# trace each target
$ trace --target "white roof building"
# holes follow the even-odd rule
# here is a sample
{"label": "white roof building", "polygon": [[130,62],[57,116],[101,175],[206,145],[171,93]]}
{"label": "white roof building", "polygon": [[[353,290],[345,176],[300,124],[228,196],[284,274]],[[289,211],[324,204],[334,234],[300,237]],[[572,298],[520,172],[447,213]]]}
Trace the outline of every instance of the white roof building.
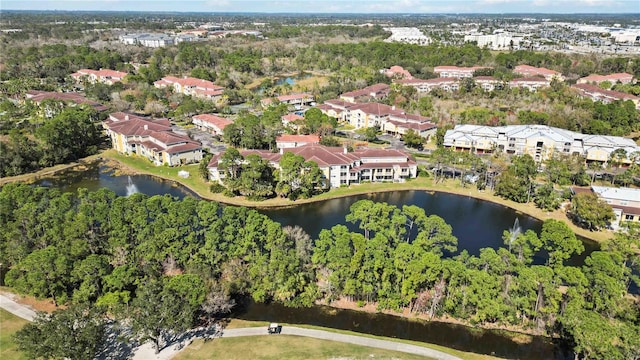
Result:
{"label": "white roof building", "polygon": [[627,154],[626,163],[631,163],[632,154],[640,151],[640,147],[631,139],[615,136],[593,135],[583,134],[563,129],[541,125],[516,125],[495,127],[476,125],[457,125],[455,128],[446,132],[443,145],[458,150],[475,152],[480,154],[501,151],[515,155],[530,154],[537,162],[549,159],[555,153],[583,155],[587,161],[594,161],[605,162],[609,161],[611,153],[617,149],[624,149]]}

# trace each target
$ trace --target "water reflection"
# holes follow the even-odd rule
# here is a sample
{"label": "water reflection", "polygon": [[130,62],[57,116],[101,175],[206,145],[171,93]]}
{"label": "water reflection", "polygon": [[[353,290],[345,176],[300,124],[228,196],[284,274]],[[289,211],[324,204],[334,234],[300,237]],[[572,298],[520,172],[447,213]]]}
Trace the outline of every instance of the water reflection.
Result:
{"label": "water reflection", "polygon": [[267,304],[247,302],[237,310],[233,317],[245,320],[254,321],[280,322],[294,324],[306,324],[382,336],[425,342],[444,346],[464,351],[509,358],[538,360],[543,359],[560,359],[571,358],[565,353],[548,338],[540,336],[519,336],[517,341],[510,336],[515,334],[502,331],[473,328],[461,325],[432,321],[412,320],[396,316],[380,313],[367,313],[358,311],[337,309],[325,306],[316,306],[309,308],[288,308],[276,303]]}

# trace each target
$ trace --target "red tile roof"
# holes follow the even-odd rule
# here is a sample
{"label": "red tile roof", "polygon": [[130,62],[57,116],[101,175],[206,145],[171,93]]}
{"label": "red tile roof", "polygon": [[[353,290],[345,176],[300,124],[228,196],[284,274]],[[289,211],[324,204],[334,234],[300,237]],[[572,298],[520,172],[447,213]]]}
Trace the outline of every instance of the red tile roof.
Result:
{"label": "red tile roof", "polygon": [[626,73],[613,73],[615,74],[603,75],[592,74],[582,78],[577,81],[594,82],[598,83],[606,81],[616,82],[617,81],[630,81],[633,79],[633,75]]}
{"label": "red tile roof", "polygon": [[226,118],[210,114],[200,114],[192,117],[192,119],[201,121],[206,122],[215,126],[222,130],[228,125],[233,123],[232,121]]}
{"label": "red tile roof", "polygon": [[316,135],[281,135],[276,138],[276,142],[287,142],[308,143],[319,143],[320,139],[320,137]]}
{"label": "red tile roof", "polygon": [[277,97],[277,99],[281,102],[299,99],[303,100],[304,99],[313,99],[313,95],[306,93],[300,93],[298,94],[282,95]]}
{"label": "red tile roof", "polygon": [[387,115],[392,114],[401,114],[402,110],[393,108],[394,107],[383,104],[377,103],[364,103],[362,104],[357,104],[352,106],[347,109],[350,111],[355,111],[359,110],[367,114],[379,116]]}
{"label": "red tile roof", "polygon": [[294,113],[290,113],[285,115],[281,118],[284,122],[288,123],[297,121],[305,119],[304,118],[304,117]]}
{"label": "red tile roof", "polygon": [[595,85],[587,84],[578,84],[571,86],[578,90],[583,93],[587,93],[604,96],[615,99],[626,100],[630,100],[635,101],[640,100],[640,98],[631,94],[610,90],[601,89],[601,88]]}
{"label": "red tile roof", "polygon": [[514,72],[516,73],[520,73],[524,75],[560,75],[560,73],[556,71],[545,68],[539,68],[527,65],[519,65],[514,68]]}
{"label": "red tile roof", "polygon": [[99,111],[105,111],[108,107],[89,99],[78,93],[72,92],[63,93],[59,92],[52,92],[32,90],[28,92],[26,98],[36,103],[39,103],[46,100],[54,100],[66,102],[71,102],[79,104],[84,104],[89,105]]}
{"label": "red tile roof", "polygon": [[361,89],[341,94],[340,97],[353,97],[370,96],[373,94],[374,98],[378,94],[384,94],[389,93],[390,89],[389,85],[382,83],[378,83]]}

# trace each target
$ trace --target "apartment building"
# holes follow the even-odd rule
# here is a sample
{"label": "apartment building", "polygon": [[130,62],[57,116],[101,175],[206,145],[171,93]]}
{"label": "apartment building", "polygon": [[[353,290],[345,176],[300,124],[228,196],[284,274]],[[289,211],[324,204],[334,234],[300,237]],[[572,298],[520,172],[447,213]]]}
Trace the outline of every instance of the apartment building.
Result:
{"label": "apartment building", "polygon": [[[402,182],[417,176],[417,163],[406,153],[400,150],[382,149],[371,149],[347,152],[346,148],[336,147],[328,147],[317,144],[309,144],[301,146],[288,148],[281,148],[279,153],[273,153],[267,150],[240,150],[241,155],[245,157],[251,154],[256,154],[268,161],[274,168],[279,169],[279,161],[285,151],[301,156],[307,161],[313,161],[317,163],[328,186],[334,189],[343,185],[357,184],[363,182]],[[221,155],[215,155],[208,165],[210,180],[220,182],[224,176],[224,172],[218,168]]]}
{"label": "apartment building", "polygon": [[[297,108],[301,108],[303,106],[310,106],[315,103],[315,99],[313,95],[308,93],[296,93],[298,94],[293,94],[277,96],[275,99],[279,103],[291,105]],[[271,106],[274,102],[274,98],[265,98],[261,100],[261,106],[266,107]]]}
{"label": "apartment building", "polygon": [[615,74],[603,75],[591,74],[591,75],[581,78],[577,80],[577,84],[593,84],[598,85],[603,82],[607,81],[614,85],[617,83],[626,84],[633,83],[634,79],[633,75],[626,73],[613,73]]}
{"label": "apartment building", "polygon": [[447,66],[436,66],[433,71],[437,74],[442,78],[455,78],[459,79],[466,78],[470,78],[474,76],[475,71],[482,69],[489,69],[490,67],[477,66],[469,67]]}
{"label": "apartment building", "polygon": [[[640,189],[634,189],[626,187],[619,188],[599,186],[591,186],[590,190],[600,198],[612,207],[615,217],[610,226],[614,229],[619,228],[622,222],[640,222]],[[575,188],[572,191],[577,192]]]}
{"label": "apartment building", "polygon": [[531,78],[518,78],[511,80],[508,84],[509,88],[516,88],[525,89],[529,91],[534,92],[541,88],[550,87],[551,81],[544,78],[536,77]]}
{"label": "apartment building", "polygon": [[[467,151],[480,154],[498,152],[504,152],[515,155],[529,154],[538,162],[550,159],[555,153],[582,155],[588,161],[608,162],[612,152],[618,149],[624,149],[628,155],[640,151],[640,147],[631,139],[613,136],[595,135],[589,135],[543,125],[516,125],[496,127],[475,125],[456,125],[454,129],[447,131],[445,135],[443,145],[458,151]],[[629,157],[622,162],[629,164],[633,161]]]}
{"label": "apartment building", "polygon": [[224,90],[224,87],[217,85],[210,81],[191,77],[186,77],[180,78],[172,76],[167,76],[153,83],[156,88],[172,88],[174,92],[210,100],[218,100],[222,98]]}
{"label": "apartment building", "polygon": [[636,109],[640,110],[640,97],[633,95],[617,91],[603,89],[595,85],[587,84],[577,84],[571,87],[576,90],[579,96],[590,99],[593,101],[599,101],[607,104],[617,100],[624,101],[632,101],[634,104]]}
{"label": "apartment building", "polygon": [[425,80],[416,78],[410,79],[404,79],[393,81],[404,86],[410,86],[415,88],[418,93],[428,93],[435,89],[441,89],[445,91],[459,91],[459,79],[454,77],[442,77],[438,78]]}
{"label": "apartment building", "polygon": [[191,139],[187,136],[173,133],[169,119],[153,119],[120,112],[110,114],[102,124],[107,136],[111,139],[113,148],[118,152],[130,155],[134,154],[146,158],[157,166],[165,164],[171,166],[199,162],[202,158],[202,147],[200,143]]}
{"label": "apartment building", "polygon": [[320,141],[320,137],[317,135],[296,135],[287,134],[276,137],[276,147],[279,149],[285,149],[297,147],[302,146],[309,144],[318,144]]}
{"label": "apartment building", "polygon": [[125,76],[129,74],[123,72],[107,69],[94,70],[90,69],[81,69],[76,72],[71,74],[71,76],[75,81],[80,82],[85,80],[93,84],[97,83],[101,83],[109,85],[113,85],[114,83],[122,81]]}
{"label": "apartment building", "polygon": [[200,114],[192,116],[192,123],[198,128],[202,130],[208,131],[215,135],[222,136],[225,128],[226,127],[234,122],[229,119],[211,114]]}
{"label": "apartment building", "polygon": [[549,81],[555,79],[559,81],[564,81],[562,74],[556,71],[545,68],[540,68],[527,65],[519,65],[514,68],[513,72],[519,74],[523,75],[525,77],[543,77]]}
{"label": "apartment building", "polygon": [[385,98],[387,97],[390,91],[389,85],[381,83],[378,83],[364,88],[349,92],[341,94],[339,98],[344,101],[352,103],[360,102],[373,101]]}

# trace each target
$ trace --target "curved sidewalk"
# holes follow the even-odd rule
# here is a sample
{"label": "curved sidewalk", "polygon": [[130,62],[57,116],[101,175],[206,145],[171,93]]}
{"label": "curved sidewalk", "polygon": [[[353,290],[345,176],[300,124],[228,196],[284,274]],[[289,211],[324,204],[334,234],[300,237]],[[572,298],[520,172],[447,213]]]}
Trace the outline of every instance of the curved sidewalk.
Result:
{"label": "curved sidewalk", "polygon": [[9,312],[17,316],[29,321],[33,321],[37,313],[26,306],[18,303],[14,301],[9,297],[0,293],[0,307]]}
{"label": "curved sidewalk", "polygon": [[[459,358],[440,351],[424,347],[404,343],[333,332],[320,330],[302,328],[291,326],[283,326],[281,334],[286,335],[302,336],[325,340],[347,343],[375,348],[396,351],[419,355],[439,360],[462,360]],[[134,350],[133,359],[170,359],[178,352],[185,348],[182,346],[178,347],[171,345],[164,348],[160,353],[156,354],[152,347],[151,343],[145,343]],[[0,294],[0,307],[18,316],[31,322],[37,313],[26,306],[13,301],[10,297]],[[223,331],[221,337],[236,337],[268,335],[266,327],[251,327],[249,328],[227,329]],[[191,338],[188,341],[195,339]]]}
{"label": "curved sidewalk", "polygon": [[[440,351],[420,346],[403,343],[360,336],[350,335],[320,330],[302,328],[290,326],[283,326],[281,334],[286,335],[291,335],[308,337],[325,340],[347,343],[364,346],[407,353],[424,356],[439,360],[462,360],[459,358]],[[255,328],[247,328],[229,329],[223,331],[222,337],[234,337],[247,336],[268,335],[266,327],[257,327]],[[279,335],[270,335],[274,337]]]}

